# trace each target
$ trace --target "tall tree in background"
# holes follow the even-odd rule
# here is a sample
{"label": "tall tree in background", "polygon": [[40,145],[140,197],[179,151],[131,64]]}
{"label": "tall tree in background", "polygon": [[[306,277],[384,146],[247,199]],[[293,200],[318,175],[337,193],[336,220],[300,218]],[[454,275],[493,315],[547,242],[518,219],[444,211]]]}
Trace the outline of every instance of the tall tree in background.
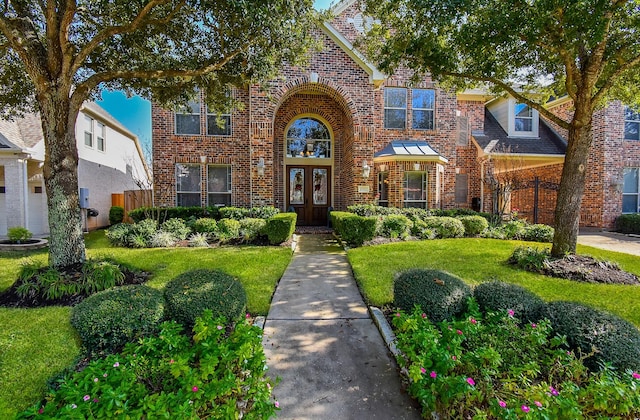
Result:
{"label": "tall tree in background", "polygon": [[183,104],[199,89],[203,90],[213,111],[220,111],[230,106],[231,99],[219,94],[228,85],[238,86],[271,79],[283,63],[299,63],[312,43],[308,30],[318,17],[314,11],[312,0],[45,0],[37,1],[3,0],[0,5],[0,112],[5,118],[18,115],[25,111],[37,111],[41,116],[46,155],[43,169],[48,202],[50,237],[50,266],[62,267],[85,261],[85,251],[79,204],[77,172],[78,160],[74,130],[80,107],[85,100],[95,99],[102,88],[121,89],[164,104]]}
{"label": "tall tree in background", "polygon": [[[554,257],[575,252],[579,225],[580,206],[585,187],[585,178],[592,138],[592,119],[594,111],[603,106],[613,97],[630,104],[640,104],[640,0],[364,0],[366,7],[365,13],[376,18],[377,22],[360,45],[382,70],[390,74],[400,66],[406,66],[420,75],[430,73],[435,80],[460,89],[484,82],[497,91],[507,92],[520,101],[538,110],[542,116],[568,131],[568,143],[555,214],[556,229],[552,249]],[[566,95],[573,100],[574,111],[570,120],[564,120],[545,109],[544,104],[550,95]]]}

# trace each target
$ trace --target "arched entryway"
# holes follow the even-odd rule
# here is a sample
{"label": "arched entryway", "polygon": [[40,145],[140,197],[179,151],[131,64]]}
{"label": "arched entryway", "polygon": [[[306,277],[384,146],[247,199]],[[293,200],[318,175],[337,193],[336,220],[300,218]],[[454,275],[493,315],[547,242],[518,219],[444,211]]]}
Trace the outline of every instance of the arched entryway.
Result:
{"label": "arched entryway", "polygon": [[298,225],[327,225],[329,208],[345,208],[352,203],[354,187],[353,173],[354,157],[354,126],[352,112],[345,104],[345,100],[340,93],[325,85],[317,83],[304,83],[293,85],[281,99],[274,116],[274,167],[274,189],[275,201],[282,209],[295,211],[298,215]]}

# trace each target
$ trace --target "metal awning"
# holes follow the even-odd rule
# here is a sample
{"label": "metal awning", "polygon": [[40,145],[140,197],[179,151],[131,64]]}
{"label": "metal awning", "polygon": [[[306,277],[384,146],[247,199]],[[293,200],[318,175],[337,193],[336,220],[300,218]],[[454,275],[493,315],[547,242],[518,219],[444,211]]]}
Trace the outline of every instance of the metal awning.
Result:
{"label": "metal awning", "polygon": [[384,148],[374,154],[374,161],[387,161],[391,160],[396,161],[433,162],[445,163],[449,162],[446,158],[442,156],[436,151],[425,141],[392,141]]}

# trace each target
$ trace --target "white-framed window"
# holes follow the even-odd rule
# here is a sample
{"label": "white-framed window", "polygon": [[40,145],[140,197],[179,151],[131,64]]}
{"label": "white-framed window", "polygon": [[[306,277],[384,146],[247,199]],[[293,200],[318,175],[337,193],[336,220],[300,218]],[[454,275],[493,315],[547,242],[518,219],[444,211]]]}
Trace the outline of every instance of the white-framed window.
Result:
{"label": "white-framed window", "polygon": [[388,207],[388,193],[389,185],[388,172],[378,172],[378,192],[379,196],[378,201],[378,205],[385,207]]}
{"label": "white-framed window", "polygon": [[231,115],[230,113],[220,114],[219,119],[218,118],[218,114],[210,112],[207,106],[207,116],[206,120],[207,126],[207,135],[224,136],[230,136],[232,128]]}
{"label": "white-framed window", "polygon": [[639,177],[640,168],[625,168],[624,171],[623,192],[622,213],[636,213],[640,212],[640,175]]}
{"label": "white-framed window", "polygon": [[186,207],[197,206],[201,206],[201,166],[199,165],[176,163],[176,205]]}
{"label": "white-framed window", "polygon": [[183,112],[175,112],[175,130],[177,135],[200,135],[200,111],[201,107],[199,101],[191,101]]}
{"label": "white-framed window", "polygon": [[431,89],[412,89],[412,128],[419,130],[433,130],[435,126],[434,122],[435,120],[435,91]]}
{"label": "white-framed window", "polygon": [[97,150],[104,152],[105,150],[106,127],[103,123],[97,122],[96,138]]}
{"label": "white-framed window", "polygon": [[94,120],[90,116],[84,115],[84,142],[85,146],[92,148],[93,148],[93,137],[94,133],[93,129],[94,123],[93,125]]}
{"label": "white-framed window", "polygon": [[534,116],[533,109],[529,105],[521,103],[516,103],[515,106],[514,129],[517,132],[524,132],[529,133],[534,131]]}
{"label": "white-framed window", "polygon": [[404,173],[404,201],[403,205],[406,209],[408,207],[427,208],[427,173],[424,171],[409,171]]}
{"label": "white-framed window", "polygon": [[388,87],[384,89],[384,127],[394,129],[405,129],[406,125],[407,99],[407,88],[396,88]]}
{"label": "white-framed window", "polygon": [[640,141],[640,110],[635,110],[629,107],[625,107],[624,135],[624,140],[629,140]]}
{"label": "white-framed window", "polygon": [[207,183],[208,203],[209,206],[230,206],[232,202],[232,186],[231,165],[208,165]]}

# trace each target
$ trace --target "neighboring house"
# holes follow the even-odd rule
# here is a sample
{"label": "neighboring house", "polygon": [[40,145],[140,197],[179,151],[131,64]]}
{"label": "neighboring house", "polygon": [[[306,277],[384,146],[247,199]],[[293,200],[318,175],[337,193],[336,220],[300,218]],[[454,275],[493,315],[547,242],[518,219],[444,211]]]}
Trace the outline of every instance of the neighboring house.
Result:
{"label": "neighboring house", "polygon": [[[233,90],[236,99],[244,104],[243,109],[220,117],[225,123],[219,128],[215,115],[208,113],[203,98],[191,104],[187,112],[175,113],[152,104],[154,203],[161,206],[185,206],[228,205],[245,206],[272,205],[282,210],[295,210],[300,225],[322,225],[326,223],[329,208],[344,210],[350,204],[378,202],[382,205],[401,207],[444,208],[463,207],[486,211],[502,206],[510,211],[516,206],[522,216],[541,222],[552,223],[555,197],[566,146],[561,132],[539,117],[536,111],[507,97],[495,97],[482,90],[471,90],[456,94],[433,83],[428,77],[418,83],[411,83],[409,71],[401,70],[390,76],[382,74],[355,49],[353,43],[367,24],[355,0],[344,0],[333,7],[335,18],[314,31],[325,47],[313,54],[307,68],[289,67],[281,69],[282,78],[271,81],[267,93],[256,86]],[[590,211],[582,218],[585,225],[610,226],[612,216],[595,217],[597,202],[592,206],[589,194],[584,201]],[[609,118],[604,126],[622,137],[623,122]],[[621,211],[622,197],[619,193],[617,203],[607,202],[612,215]],[[613,159],[614,151],[601,147],[602,159]],[[504,191],[504,182],[512,183],[512,191],[504,197],[496,192]],[[594,185],[589,178],[588,192],[600,188],[609,188],[610,184]],[[618,182],[622,174],[607,175]]]}
{"label": "neighboring house", "polygon": [[[79,187],[88,193],[87,207],[97,210],[99,214],[84,219],[85,227],[91,229],[108,225],[108,216],[112,201],[111,193],[121,193],[126,190],[136,190],[140,181],[145,185],[150,185],[149,173],[137,137],[95,103],[87,102],[82,106],[75,127],[79,159],[78,172]],[[46,193],[42,171],[45,156],[44,143],[39,115],[29,114],[23,118],[10,121],[0,120],[0,235],[7,235],[7,229],[16,226],[26,227],[36,235],[47,234],[49,229],[47,214]],[[83,218],[88,214],[83,209]]]}

